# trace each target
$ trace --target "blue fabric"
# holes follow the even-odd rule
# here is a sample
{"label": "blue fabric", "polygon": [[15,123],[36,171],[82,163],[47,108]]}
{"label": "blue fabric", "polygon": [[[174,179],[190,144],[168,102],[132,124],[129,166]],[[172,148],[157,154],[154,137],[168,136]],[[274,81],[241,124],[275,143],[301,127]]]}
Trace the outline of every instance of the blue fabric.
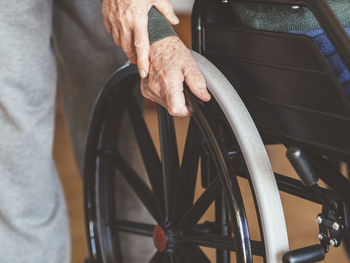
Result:
{"label": "blue fabric", "polygon": [[[350,73],[335,50],[333,46],[323,31],[324,30],[313,30],[311,31],[289,31],[290,33],[307,35],[307,36],[311,37],[314,41],[319,47],[322,52],[325,56],[326,60],[333,70],[339,81],[343,86],[348,96],[350,96]],[[346,28],[346,32],[350,35],[350,28]]]}

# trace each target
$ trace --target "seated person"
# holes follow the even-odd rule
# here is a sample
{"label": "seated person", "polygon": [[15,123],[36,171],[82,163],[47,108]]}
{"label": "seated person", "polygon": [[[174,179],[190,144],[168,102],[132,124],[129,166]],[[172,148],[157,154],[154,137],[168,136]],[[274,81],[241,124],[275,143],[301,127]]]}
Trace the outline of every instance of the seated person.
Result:
{"label": "seated person", "polygon": [[[303,34],[312,38],[318,46],[336,75],[340,83],[344,86],[346,92],[350,97],[350,74],[348,70],[337,53],[318,23],[314,16],[308,8],[295,6],[293,8],[287,5],[265,4],[249,3],[233,1],[231,3],[235,13],[235,17],[241,25],[250,28],[272,31],[295,33],[296,34]],[[328,3],[337,16],[341,23],[345,28],[346,32],[350,35],[350,0],[327,0]]]}

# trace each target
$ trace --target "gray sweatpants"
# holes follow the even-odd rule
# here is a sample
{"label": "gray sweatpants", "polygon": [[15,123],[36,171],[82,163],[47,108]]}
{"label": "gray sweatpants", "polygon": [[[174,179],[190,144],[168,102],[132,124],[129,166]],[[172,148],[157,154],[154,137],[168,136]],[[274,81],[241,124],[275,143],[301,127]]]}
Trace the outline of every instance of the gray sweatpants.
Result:
{"label": "gray sweatpants", "polygon": [[57,84],[61,90],[70,133],[79,167],[82,167],[82,156],[86,130],[91,107],[99,90],[111,73],[126,61],[120,49],[116,48],[110,38],[105,32],[101,16],[100,1],[96,0],[30,0],[12,1],[2,0],[1,4],[0,17],[0,262],[9,263],[69,263],[70,253],[70,246],[67,213],[63,194],[52,157],[52,146],[54,126],[55,97]]}

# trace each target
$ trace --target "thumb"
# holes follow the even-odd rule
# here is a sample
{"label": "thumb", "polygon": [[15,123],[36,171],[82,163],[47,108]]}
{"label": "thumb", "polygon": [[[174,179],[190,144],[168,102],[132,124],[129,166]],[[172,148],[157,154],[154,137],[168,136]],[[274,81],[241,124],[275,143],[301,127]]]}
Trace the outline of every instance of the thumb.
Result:
{"label": "thumb", "polygon": [[179,24],[179,20],[175,13],[174,9],[172,5],[169,1],[170,0],[159,0],[155,2],[154,5],[158,10],[171,24],[175,25]]}

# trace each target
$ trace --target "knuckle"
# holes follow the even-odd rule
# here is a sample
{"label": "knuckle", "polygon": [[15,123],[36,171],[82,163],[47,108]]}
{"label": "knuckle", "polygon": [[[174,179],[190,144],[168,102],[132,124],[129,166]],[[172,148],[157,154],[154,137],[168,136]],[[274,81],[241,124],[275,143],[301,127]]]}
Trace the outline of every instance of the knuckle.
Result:
{"label": "knuckle", "polygon": [[126,54],[130,55],[134,54],[134,50],[131,45],[131,43],[127,40],[124,39],[123,44],[123,49]]}
{"label": "knuckle", "polygon": [[112,22],[113,20],[113,23],[117,24],[121,24],[121,19],[119,15],[115,12],[111,11],[113,12],[110,12],[110,18]]}
{"label": "knuckle", "polygon": [[141,93],[143,97],[147,98],[148,95],[144,88],[141,88]]}
{"label": "knuckle", "polygon": [[149,50],[149,46],[146,41],[142,38],[139,37],[135,35],[135,37],[134,46],[138,48],[144,52],[144,53],[147,52],[148,54]]}
{"label": "knuckle", "polygon": [[198,76],[199,81],[204,84],[206,84],[206,81],[204,76],[201,72]]}
{"label": "knuckle", "polygon": [[121,17],[123,22],[125,22],[123,23],[129,25],[129,26],[133,24],[133,13],[128,9],[126,10],[125,10]]}
{"label": "knuckle", "polygon": [[132,64],[136,64],[136,58],[133,56],[129,56],[131,57],[128,57],[130,61]]}
{"label": "knuckle", "polygon": [[118,36],[114,33],[113,32],[113,37],[114,43],[118,46],[120,46],[120,40]]}
{"label": "knuckle", "polygon": [[205,87],[206,83],[204,77],[200,75],[193,74],[191,77],[193,81],[197,84],[197,86],[202,88]]}
{"label": "knuckle", "polygon": [[177,79],[179,78],[179,74],[177,73],[180,73],[176,70],[163,70],[163,74],[162,74],[164,78],[167,82],[172,83]]}
{"label": "knuckle", "polygon": [[143,88],[141,88],[141,94],[147,99],[148,99],[152,100],[152,96],[151,95],[148,91]]}
{"label": "knuckle", "polygon": [[162,88],[160,91],[160,96],[165,99],[165,100],[169,102],[171,101],[171,97],[172,95],[168,88]]}
{"label": "knuckle", "polygon": [[193,70],[191,66],[185,66],[183,70],[185,76],[190,77],[194,76],[193,75]]}
{"label": "knuckle", "polygon": [[127,52],[128,56],[135,56],[132,47],[131,49],[129,45],[126,45],[124,48],[126,54]]}
{"label": "knuckle", "polygon": [[149,94],[157,94],[157,89],[155,84],[153,83],[148,83],[150,84],[146,87],[145,91]]}

